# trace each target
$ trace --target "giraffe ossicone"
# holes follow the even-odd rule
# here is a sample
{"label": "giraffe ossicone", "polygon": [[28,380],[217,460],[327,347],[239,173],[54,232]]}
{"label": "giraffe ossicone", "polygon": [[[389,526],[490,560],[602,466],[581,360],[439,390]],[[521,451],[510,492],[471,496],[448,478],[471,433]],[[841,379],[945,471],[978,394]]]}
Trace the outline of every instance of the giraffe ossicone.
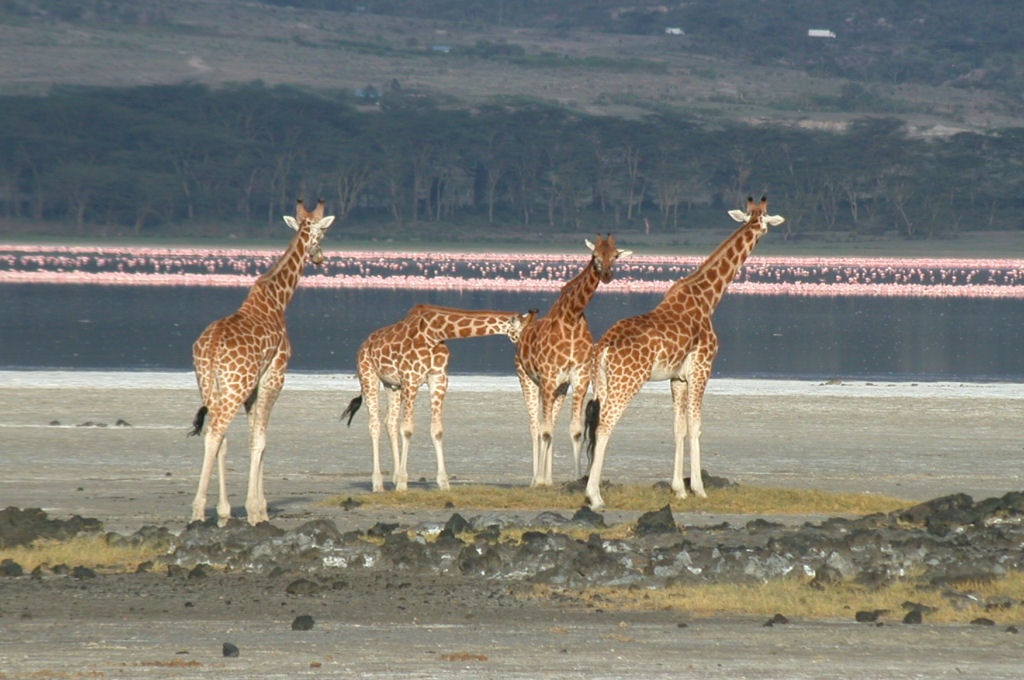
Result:
{"label": "giraffe ossicone", "polygon": [[436,479],[439,489],[449,489],[449,479],[444,462],[442,408],[448,385],[447,369],[450,353],[445,340],[504,334],[514,343],[519,341],[522,333],[533,321],[536,311],[525,313],[483,310],[479,311],[427,305],[415,305],[400,322],[373,331],[361,345],[357,354],[357,375],[362,392],[351,401],[341,416],[349,425],[365,399],[367,406],[372,456],[372,491],[384,491],[383,476],[380,460],[380,420],[379,395],[382,384],[387,392],[386,431],[392,451],[392,480],[396,491],[406,491],[408,486],[408,457],[414,426],[414,407],[416,395],[423,384],[427,382],[431,404],[431,434],[437,462]]}
{"label": "giraffe ossicone", "polygon": [[568,392],[572,391],[570,434],[573,449],[574,479],[581,476],[580,462],[583,430],[583,406],[590,382],[588,361],[593,339],[584,314],[599,285],[612,281],[616,261],[632,252],[616,248],[614,237],[609,234],[603,239],[599,234],[595,243],[585,240],[592,257],[579,274],[564,285],[548,313],[528,326],[517,344],[515,364],[528,414],[532,445],[533,473],[531,486],[553,485],[553,428]]}
{"label": "giraffe ossicone", "polygon": [[699,497],[706,497],[702,478],[700,445],[702,400],[718,348],[718,340],[711,323],[713,314],[725,291],[761,237],[772,227],[784,223],[784,217],[767,214],[767,199],[763,196],[758,204],[748,197],[746,211],[732,210],[728,215],[743,224],[712,253],[695,271],[674,283],[657,306],[651,312],[617,321],[595,345],[590,357],[594,396],[587,407],[586,432],[592,463],[585,492],[593,510],[605,506],[600,491],[601,476],[609,438],[626,407],[648,380],[669,380],[673,402],[675,451],[672,487],[678,497],[686,497],[686,481],[683,475],[685,451],[688,443],[690,455],[690,489]]}
{"label": "giraffe ossicone", "polygon": [[301,199],[297,201],[295,217],[284,216],[285,223],[296,232],[285,251],[270,269],[257,279],[237,312],[209,324],[193,345],[193,364],[203,403],[195,417],[190,435],[203,433],[204,455],[197,492],[192,505],[192,521],[204,521],[208,485],[216,462],[219,490],[217,510],[219,524],[226,524],[232,514],[226,487],[226,430],[243,405],[248,416],[250,461],[246,508],[248,522],[254,525],[269,519],[263,484],[263,459],[270,412],[283,386],[291,348],[286,329],[285,311],[297,287],[307,260],[322,263],[321,240],[335,217],[323,215],[325,202],[321,199],[313,211],[307,211]]}

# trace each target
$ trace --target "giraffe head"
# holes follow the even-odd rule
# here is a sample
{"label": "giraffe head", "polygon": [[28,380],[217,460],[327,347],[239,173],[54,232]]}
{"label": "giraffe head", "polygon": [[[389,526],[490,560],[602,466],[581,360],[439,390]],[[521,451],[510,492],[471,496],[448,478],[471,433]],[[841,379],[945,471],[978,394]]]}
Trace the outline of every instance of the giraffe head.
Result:
{"label": "giraffe head", "polygon": [[304,229],[308,229],[309,235],[307,246],[307,251],[310,261],[317,265],[321,264],[324,259],[320,244],[324,234],[334,220],[334,216],[323,217],[325,203],[323,199],[319,200],[315,209],[311,212],[305,209],[303,199],[298,199],[295,217],[287,216],[282,217],[289,227],[298,232]]}
{"label": "giraffe head", "polygon": [[523,330],[532,323],[538,313],[538,310],[529,310],[527,313],[510,316],[503,325],[502,332],[505,333],[513,344],[517,344],[521,337]]}
{"label": "giraffe head", "polygon": [[591,263],[601,282],[606,283],[612,281],[614,264],[619,257],[631,255],[632,251],[620,250],[615,246],[614,237],[609,234],[603,239],[598,234],[596,244],[585,239],[585,243],[592,253]]}
{"label": "giraffe head", "polygon": [[759,203],[755,203],[751,196],[747,198],[747,208],[746,212],[739,210],[730,210],[728,214],[736,221],[747,224],[756,222],[756,228],[758,236],[760,236],[767,232],[769,226],[777,226],[786,220],[781,215],[767,215],[767,197],[763,195]]}

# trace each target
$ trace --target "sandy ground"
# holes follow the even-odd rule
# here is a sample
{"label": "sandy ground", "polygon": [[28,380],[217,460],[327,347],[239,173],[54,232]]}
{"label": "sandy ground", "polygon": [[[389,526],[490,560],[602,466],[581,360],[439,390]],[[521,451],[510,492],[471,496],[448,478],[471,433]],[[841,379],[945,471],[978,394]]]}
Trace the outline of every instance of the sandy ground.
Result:
{"label": "sandy ground", "polygon": [[[318,601],[297,601],[259,581],[215,579],[204,585],[171,587],[163,575],[107,577],[88,583],[0,578],[0,677],[254,677],[340,676],[593,678],[598,677],[1018,677],[1024,660],[1024,638],[991,627],[803,622],[765,628],[761,619],[693,620],[683,612],[619,613],[572,609],[522,598],[496,584],[360,582]],[[963,491],[978,499],[1024,488],[1020,426],[1024,392],[1011,385],[812,384],[714,380],[705,403],[704,468],[738,483],[883,493],[917,501]],[[0,373],[0,506],[41,507],[58,519],[74,513],[101,519],[106,529],[126,534],[148,524],[185,527],[201,458],[201,441],[184,437],[199,401],[189,375],[82,374],[64,375]],[[370,463],[365,411],[346,429],[337,416],[357,391],[350,376],[292,377],[273,413],[266,464],[266,487],[274,523],[286,527],[324,516],[343,529],[367,529],[378,521],[407,523],[447,519],[451,512],[322,508],[322,499],[368,491]],[[514,382],[454,377],[446,407],[446,454],[453,483],[527,484],[530,471],[525,414]],[[605,477],[621,483],[666,480],[671,470],[671,420],[667,386],[654,384],[633,403],[612,439]],[[237,514],[242,515],[247,464],[241,418],[230,435],[229,490]],[[423,397],[409,470],[413,479],[435,477]],[[571,470],[564,414],[556,446],[556,479],[567,479]],[[727,518],[702,513],[695,499],[692,511],[676,515],[682,524],[713,523]],[[311,631],[291,631],[290,620],[301,612],[314,615],[318,623]],[[223,641],[239,646],[238,658],[222,657]],[[631,519],[611,507],[608,522]]]}

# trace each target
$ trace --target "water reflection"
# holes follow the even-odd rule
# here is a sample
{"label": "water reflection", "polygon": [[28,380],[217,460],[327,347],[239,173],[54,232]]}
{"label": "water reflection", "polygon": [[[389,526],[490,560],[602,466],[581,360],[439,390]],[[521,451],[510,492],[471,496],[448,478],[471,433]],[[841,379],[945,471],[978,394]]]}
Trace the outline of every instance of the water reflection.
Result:
{"label": "water reflection", "polygon": [[[721,344],[714,375],[731,377],[986,380],[1024,381],[1024,355],[1015,345],[1024,321],[1024,301],[1007,299],[811,297],[726,295],[714,317]],[[94,286],[13,284],[0,286],[5,312],[0,319],[0,368],[129,369],[190,369],[191,343],[210,321],[235,311],[246,293],[238,288]],[[302,371],[352,372],[357,347],[372,330],[397,321],[411,305],[421,302],[465,308],[547,311],[557,292],[300,289],[288,311],[288,324],[294,348],[291,369]],[[452,372],[512,374],[513,347],[505,337],[452,341]],[[599,292],[586,313],[596,337],[620,318],[648,311],[662,298],[659,294]]]}

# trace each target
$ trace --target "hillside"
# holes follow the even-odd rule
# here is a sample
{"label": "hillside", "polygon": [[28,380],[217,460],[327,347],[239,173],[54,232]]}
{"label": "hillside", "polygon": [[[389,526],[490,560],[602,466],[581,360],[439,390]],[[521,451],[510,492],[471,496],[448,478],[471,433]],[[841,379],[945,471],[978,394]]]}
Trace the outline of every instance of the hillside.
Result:
{"label": "hillside", "polygon": [[881,0],[860,0],[837,7],[811,0],[772,0],[620,5],[604,0],[289,0],[290,5],[238,1],[0,0],[0,196],[0,234],[52,234],[63,237],[268,238],[298,197],[326,199],[339,217],[335,237],[486,244],[548,243],[598,231],[628,232],[649,244],[697,244],[702,227],[717,231],[723,213],[751,194],[767,194],[787,217],[783,237],[832,243],[952,240],[980,232],[1019,233],[1024,202],[1024,55],[1017,41],[1024,15],[994,0],[974,4],[968,21],[953,0],[894,4]]}
{"label": "hillside", "polygon": [[[727,7],[751,3],[686,3],[706,6],[701,19],[713,25],[687,30],[670,24],[677,19],[669,5],[636,6],[632,15],[607,2],[474,2],[402,3],[290,2],[339,9],[329,10],[223,0],[119,3],[9,1],[0,32],[0,93],[44,93],[57,84],[119,86],[196,82],[214,85],[255,81],[329,90],[401,89],[450,98],[454,105],[526,99],[554,103],[597,115],[633,117],[652,111],[677,110],[756,122],[831,129],[854,117],[872,113],[900,116],[911,123],[911,131],[928,136],[1024,125],[1024,109],[1013,79],[979,65],[935,84],[935,68],[910,68],[907,53],[948,59],[911,30],[947,3],[929,3],[919,15],[878,17],[852,24],[853,10],[837,26],[837,39],[808,38],[810,19],[790,10],[770,14],[769,2],[756,5],[771,20],[772,30],[750,35],[728,20]],[[945,27],[976,50],[1012,72],[1021,56],[1005,50],[994,53],[981,37],[961,33],[970,26]],[[862,72],[862,79],[820,74],[823,70]],[[998,3],[974,3],[979,17]],[[905,33],[907,44],[892,46],[893,33]],[[505,8],[503,23],[489,13]],[[417,12],[449,18],[432,19],[416,17]],[[665,34],[665,28],[680,28],[682,35]],[[712,23],[711,8],[725,16]],[[891,72],[888,82],[870,76]],[[869,15],[874,3],[858,2]],[[856,30],[862,24],[882,30]]]}

